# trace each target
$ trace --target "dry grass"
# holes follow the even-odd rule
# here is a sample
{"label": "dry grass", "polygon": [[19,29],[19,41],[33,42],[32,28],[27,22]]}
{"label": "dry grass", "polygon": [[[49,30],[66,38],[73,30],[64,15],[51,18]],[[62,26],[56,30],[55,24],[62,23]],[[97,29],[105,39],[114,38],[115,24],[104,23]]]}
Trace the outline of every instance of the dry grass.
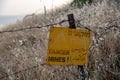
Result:
{"label": "dry grass", "polygon": [[[4,33],[0,34],[0,80],[79,80],[79,75],[77,70],[77,66],[49,66],[45,64],[45,61],[47,53],[47,48],[49,33],[49,28],[43,28],[39,29],[34,29],[15,32],[8,33]],[[120,6],[115,3],[107,1],[103,1],[102,3],[97,3],[90,5],[86,5],[82,8],[81,9],[74,7],[70,7],[68,6],[64,9],[57,10],[53,13],[49,12],[48,14],[41,14],[37,15],[33,14],[29,16],[26,16],[22,21],[18,21],[14,24],[9,25],[5,28],[0,31],[19,29],[29,27],[33,27],[37,25],[41,25],[42,26],[50,23],[54,23],[59,22],[64,19],[67,19],[67,14],[72,13],[74,14],[76,20],[81,20],[81,24],[86,26],[90,26],[90,30],[91,29],[99,34],[100,34],[107,31],[104,31],[105,27],[112,26],[119,26],[120,28]],[[119,28],[115,30],[111,29],[99,39],[98,40],[97,35],[93,35],[92,37],[91,46],[89,54],[89,62],[86,69],[88,73],[87,75],[89,79],[90,80],[119,80],[120,78],[120,49],[119,50],[120,44],[120,33]],[[67,22],[62,24],[64,26],[69,26]],[[24,70],[25,69],[29,68],[28,69],[30,70]],[[32,67],[36,65],[38,66],[34,67]],[[18,71],[22,72],[16,73]],[[59,23],[58,26],[60,26]]]}

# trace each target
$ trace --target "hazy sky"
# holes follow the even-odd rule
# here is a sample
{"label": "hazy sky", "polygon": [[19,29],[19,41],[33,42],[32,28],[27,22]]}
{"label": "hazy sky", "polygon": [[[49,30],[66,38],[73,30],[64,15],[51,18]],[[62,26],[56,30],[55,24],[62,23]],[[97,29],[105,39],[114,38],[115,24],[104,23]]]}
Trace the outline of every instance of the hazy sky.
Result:
{"label": "hazy sky", "polygon": [[0,27],[10,23],[10,24],[13,23],[18,19],[22,19],[25,15],[34,13],[38,12],[36,13],[40,13],[44,12],[44,6],[45,6],[47,10],[54,9],[58,7],[62,7],[60,6],[71,3],[73,0],[0,0]]}
{"label": "hazy sky", "polygon": [[44,10],[44,6],[46,6],[47,9],[55,8],[56,7],[60,7],[60,6],[71,2],[73,0],[0,0],[0,17],[2,15],[6,16],[4,15],[21,15],[30,14],[37,11],[42,12]]}

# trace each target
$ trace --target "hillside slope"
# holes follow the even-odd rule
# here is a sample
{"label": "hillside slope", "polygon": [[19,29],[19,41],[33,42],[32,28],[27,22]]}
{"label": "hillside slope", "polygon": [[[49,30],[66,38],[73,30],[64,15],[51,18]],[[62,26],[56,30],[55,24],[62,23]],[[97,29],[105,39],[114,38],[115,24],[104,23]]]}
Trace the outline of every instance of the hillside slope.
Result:
{"label": "hillside slope", "polygon": [[[25,17],[22,21],[18,21],[14,24],[9,25],[5,28],[1,30],[0,31],[0,80],[79,80],[80,77],[77,68],[77,66],[56,66],[46,65],[45,62],[47,53],[47,49],[49,36],[49,27],[37,28],[32,28],[38,26],[43,26],[45,25],[59,22],[63,20],[67,20],[67,14],[73,13],[75,17],[75,20],[81,20],[79,24],[77,23],[76,22],[77,28],[84,27],[81,25],[88,26],[89,26],[90,29],[98,34],[102,34],[99,38],[98,35],[97,35],[93,33],[90,50],[89,53],[89,61],[85,68],[87,76],[90,80],[119,80],[120,78],[119,73],[120,75],[120,48],[119,50],[120,44],[120,6],[113,2],[108,3],[107,1],[104,1],[100,3],[99,2],[94,4],[88,5],[83,6],[83,8],[72,7],[68,6],[64,9],[60,9],[53,12],[46,12],[46,14],[41,14],[37,15],[33,14]],[[56,26],[60,26],[69,27],[68,22],[64,22],[66,23],[56,25]],[[14,32],[14,30],[24,29],[25,28],[29,28],[29,29],[17,31]],[[8,31],[13,30],[10,32]]]}

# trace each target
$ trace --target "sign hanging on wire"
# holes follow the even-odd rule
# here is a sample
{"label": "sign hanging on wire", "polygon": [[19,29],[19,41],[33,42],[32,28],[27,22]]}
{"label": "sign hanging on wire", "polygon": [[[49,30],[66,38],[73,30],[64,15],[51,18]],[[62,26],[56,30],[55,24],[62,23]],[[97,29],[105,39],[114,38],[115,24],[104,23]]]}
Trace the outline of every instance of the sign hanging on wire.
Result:
{"label": "sign hanging on wire", "polygon": [[50,29],[50,33],[48,45],[48,53],[47,58],[46,60],[47,64],[54,65],[85,65],[87,62],[87,56],[89,49],[90,43],[91,31],[88,30],[74,29],[62,27],[51,27]]}

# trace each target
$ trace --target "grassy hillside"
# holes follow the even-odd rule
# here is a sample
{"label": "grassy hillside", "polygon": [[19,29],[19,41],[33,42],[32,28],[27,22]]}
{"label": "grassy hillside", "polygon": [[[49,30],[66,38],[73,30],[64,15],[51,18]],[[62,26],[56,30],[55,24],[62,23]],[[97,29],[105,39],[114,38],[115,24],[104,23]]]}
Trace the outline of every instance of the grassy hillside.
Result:
{"label": "grassy hillside", "polygon": [[[120,48],[119,50],[120,44],[120,6],[114,2],[107,1],[105,0],[106,1],[94,3],[90,5],[86,5],[81,8],[75,7],[67,6],[63,9],[56,10],[53,12],[45,12],[45,14],[41,14],[37,15],[34,14],[28,15],[22,20],[10,25],[6,26],[6,28],[2,29],[0,35],[0,80],[81,80],[79,79],[80,77],[77,68],[77,66],[56,66],[46,65],[45,63],[47,52],[48,41],[49,35],[49,27],[44,27],[39,29],[37,28],[13,32],[2,32],[5,31],[16,30],[25,28],[29,28],[37,26],[43,26],[47,24],[56,23],[67,19],[67,14],[72,13],[74,14],[75,18],[75,20],[81,20],[80,24],[76,23],[78,29],[79,28],[84,27],[81,25],[88,26],[92,31],[98,33],[92,35],[91,45],[89,53],[89,61],[87,65],[85,65],[85,71],[88,79],[91,80],[119,80],[120,78]],[[69,26],[67,21],[61,25],[65,27]],[[55,26],[62,26],[59,24]]]}

